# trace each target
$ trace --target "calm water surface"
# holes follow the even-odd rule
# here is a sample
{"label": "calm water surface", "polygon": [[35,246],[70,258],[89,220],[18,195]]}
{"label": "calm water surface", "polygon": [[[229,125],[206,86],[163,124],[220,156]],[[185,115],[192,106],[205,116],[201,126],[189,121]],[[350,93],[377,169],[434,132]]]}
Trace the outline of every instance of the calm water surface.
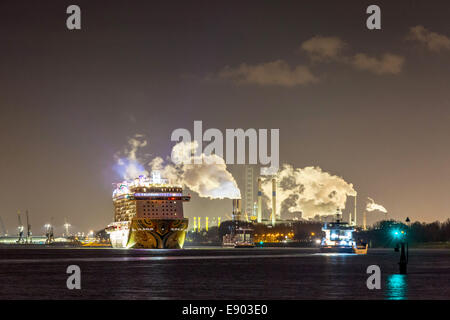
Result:
{"label": "calm water surface", "polygon": [[[0,249],[0,299],[284,299],[450,299],[450,250],[410,250],[410,261],[407,275],[397,275],[399,254],[390,249],[369,249],[368,255],[319,254],[316,249],[270,248],[236,249],[208,248],[187,248],[183,250],[129,250],[107,249],[12,249]],[[374,264],[380,266],[382,273],[382,290],[368,290],[366,284],[367,277],[366,268]],[[82,290],[68,290],[66,286],[66,267],[72,264],[80,266]]]}

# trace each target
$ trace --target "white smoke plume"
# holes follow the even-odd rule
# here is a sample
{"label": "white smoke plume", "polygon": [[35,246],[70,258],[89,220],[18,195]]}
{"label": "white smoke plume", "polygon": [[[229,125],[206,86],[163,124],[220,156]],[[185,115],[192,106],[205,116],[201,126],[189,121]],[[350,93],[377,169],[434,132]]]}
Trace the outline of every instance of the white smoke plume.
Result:
{"label": "white smoke plume", "polygon": [[[241,198],[240,191],[235,180],[232,175],[227,169],[224,159],[216,155],[211,155],[207,156],[202,154],[199,156],[192,156],[193,163],[197,163],[197,160],[203,160],[197,164],[183,164],[182,161],[174,161],[181,164],[175,164],[169,160],[166,165],[161,157],[157,157],[150,161],[149,166],[151,170],[158,170],[163,178],[168,179],[170,183],[177,184],[184,186],[199,194],[200,197],[205,197],[213,199],[220,199],[227,198],[234,199]],[[114,155],[116,162],[115,168],[124,180],[132,180],[142,175],[149,176],[149,171],[141,164],[146,162],[148,155],[141,155],[140,149],[148,145],[143,135],[137,134],[134,137],[129,139],[127,147],[122,151]],[[198,147],[197,141],[188,143],[182,142],[175,145],[172,150],[172,159],[185,159],[193,154]]]}
{"label": "white smoke plume", "polygon": [[[277,182],[277,213],[288,210],[289,212],[302,211],[302,218],[311,218],[317,215],[331,215],[335,213],[337,209],[344,209],[347,198],[347,196],[356,196],[357,192],[354,189],[352,184],[346,182],[343,178],[324,172],[321,168],[317,167],[294,168],[290,165],[284,164],[276,176]],[[271,176],[262,181],[262,188],[267,205],[271,209],[272,182]]]}
{"label": "white smoke plume", "polygon": [[387,213],[387,211],[383,206],[376,203],[375,202],[372,198],[368,197],[368,201],[366,206],[366,210],[369,212],[376,211],[380,211],[384,213]]}
{"label": "white smoke plume", "polygon": [[129,180],[140,176],[141,175],[148,175],[148,172],[141,163],[145,160],[137,156],[139,149],[147,145],[147,140],[145,140],[144,136],[140,134],[135,134],[132,138],[128,139],[128,144],[126,148],[122,151],[115,154],[114,156],[116,163],[115,169],[123,179]]}
{"label": "white smoke plume", "polygon": [[189,158],[195,151],[198,147],[197,141],[188,143],[184,142],[177,143],[172,150],[172,159],[178,159],[177,164],[171,162],[165,165],[163,159],[159,157],[152,160],[149,164],[152,170],[156,170],[160,171],[162,177],[169,179],[171,182],[183,185],[195,192],[201,197],[205,197],[213,199],[221,199],[225,198],[236,199],[241,198],[240,191],[235,180],[232,175],[227,169],[224,159],[216,155],[208,155],[192,156],[192,163],[200,162],[195,160],[202,160],[200,164],[184,164],[178,160]]}

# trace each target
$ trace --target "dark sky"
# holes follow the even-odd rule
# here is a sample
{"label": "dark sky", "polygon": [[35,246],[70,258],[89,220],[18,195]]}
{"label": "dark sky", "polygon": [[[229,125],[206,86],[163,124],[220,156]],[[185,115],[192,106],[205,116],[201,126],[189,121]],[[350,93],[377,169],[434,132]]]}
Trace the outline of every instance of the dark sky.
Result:
{"label": "dark sky", "polygon": [[[156,156],[167,156],[171,150],[170,133],[177,128],[192,129],[194,120],[202,120],[205,128],[280,128],[280,161],[298,167],[317,166],[354,184],[360,196],[361,210],[368,195],[386,207],[393,218],[430,221],[447,219],[450,215],[449,125],[450,121],[450,50],[446,40],[450,35],[450,6],[448,1],[376,1],[382,11],[382,30],[370,31],[365,27],[367,1],[5,1],[0,2],[0,132],[1,158],[0,214],[11,233],[16,226],[16,210],[29,208],[35,234],[53,215],[56,225],[62,225],[65,216],[79,230],[100,229],[112,220],[111,183],[121,180],[113,170],[115,152],[123,149],[130,137],[137,133],[145,134],[149,141],[147,151]],[[237,70],[241,64],[260,66],[280,59],[292,68],[298,65],[306,66],[318,79],[313,83],[286,85],[236,82],[234,77],[220,77],[225,67]],[[302,43],[316,36],[340,38],[346,44],[338,58],[316,61],[300,48]],[[194,200],[184,208],[187,217],[223,215],[231,210],[230,201]],[[82,31],[66,30],[66,6],[77,3],[82,9]],[[386,52],[402,58],[401,70],[382,72],[383,64],[368,58],[380,59]],[[423,25],[427,37],[407,40],[410,28]],[[366,68],[356,66],[351,59],[360,52],[366,56]],[[238,181],[240,168],[232,168]]]}

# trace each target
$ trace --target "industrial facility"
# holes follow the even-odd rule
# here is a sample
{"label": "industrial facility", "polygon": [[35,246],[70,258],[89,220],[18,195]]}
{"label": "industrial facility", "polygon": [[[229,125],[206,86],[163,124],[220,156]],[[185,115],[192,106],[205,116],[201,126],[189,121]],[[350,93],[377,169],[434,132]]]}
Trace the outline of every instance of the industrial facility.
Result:
{"label": "industrial facility", "polygon": [[72,233],[69,231],[71,226],[65,218],[63,226],[64,231],[61,236],[57,236],[54,231],[55,225],[53,217],[50,218],[50,223],[46,223],[43,227],[43,233],[38,235],[32,233],[30,215],[29,210],[25,210],[26,229],[22,221],[22,215],[20,209],[17,212],[17,228],[15,232],[9,233],[5,226],[2,218],[0,216],[0,224],[2,233],[0,233],[0,245],[14,246],[18,246],[26,248],[44,246],[78,246],[99,247],[110,246],[109,240],[102,238],[96,236],[93,230],[87,233],[82,232]]}

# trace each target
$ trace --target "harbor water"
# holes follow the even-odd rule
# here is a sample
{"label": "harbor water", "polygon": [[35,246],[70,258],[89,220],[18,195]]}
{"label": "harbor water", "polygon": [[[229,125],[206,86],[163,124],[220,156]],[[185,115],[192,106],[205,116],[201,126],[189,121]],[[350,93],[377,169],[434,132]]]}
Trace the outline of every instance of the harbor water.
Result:
{"label": "harbor water", "polygon": [[[0,248],[0,299],[274,299],[278,300],[303,299],[450,299],[450,250],[411,249],[407,275],[398,275],[399,254],[392,249],[369,249],[368,255],[338,254],[320,254],[317,249],[283,248],[248,248],[242,249],[228,248],[186,248],[182,250],[137,250],[70,248]],[[81,290],[67,290],[66,282],[69,275],[65,271],[69,265],[78,265],[81,270]],[[366,272],[369,265],[378,265],[381,270],[381,289],[369,290],[366,283],[369,276]]]}

